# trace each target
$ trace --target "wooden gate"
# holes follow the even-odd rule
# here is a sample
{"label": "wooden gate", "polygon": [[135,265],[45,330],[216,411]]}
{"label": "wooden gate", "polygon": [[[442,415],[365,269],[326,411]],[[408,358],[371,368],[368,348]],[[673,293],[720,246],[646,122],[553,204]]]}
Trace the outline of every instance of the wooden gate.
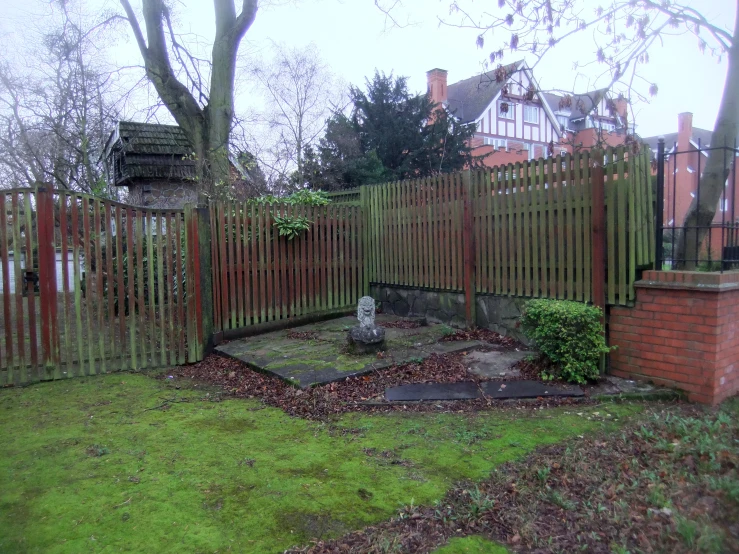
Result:
{"label": "wooden gate", "polygon": [[149,210],[64,191],[40,188],[0,190],[0,384],[29,382],[131,369],[162,367],[202,360],[203,332],[201,318],[195,317],[200,305],[200,284],[197,275],[197,220],[193,210]]}

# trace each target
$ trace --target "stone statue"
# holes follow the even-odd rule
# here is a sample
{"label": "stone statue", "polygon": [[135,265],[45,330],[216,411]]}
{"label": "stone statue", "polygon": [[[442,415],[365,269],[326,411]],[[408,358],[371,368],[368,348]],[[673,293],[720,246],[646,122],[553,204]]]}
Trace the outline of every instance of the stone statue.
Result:
{"label": "stone statue", "polygon": [[358,318],[360,327],[373,327],[375,324],[375,312],[376,314],[375,302],[373,298],[368,296],[365,296],[359,299],[357,311],[357,318]]}
{"label": "stone statue", "polygon": [[384,347],[385,330],[375,324],[375,302],[373,298],[368,296],[364,296],[358,301],[357,316],[359,324],[351,329],[348,336],[349,342],[355,346],[356,350],[362,353],[369,353],[381,351]]}

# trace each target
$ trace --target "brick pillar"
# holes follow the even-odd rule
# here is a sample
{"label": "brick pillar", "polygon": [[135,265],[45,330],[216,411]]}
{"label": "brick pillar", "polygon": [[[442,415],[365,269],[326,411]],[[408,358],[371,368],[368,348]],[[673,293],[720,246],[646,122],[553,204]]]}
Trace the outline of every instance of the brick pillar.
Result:
{"label": "brick pillar", "polygon": [[637,290],[636,304],[633,308],[615,307],[611,309],[609,321],[609,344],[618,348],[610,356],[610,373],[620,377],[648,380],[687,391],[691,401],[714,405],[739,392],[739,271],[720,273],[664,271],[645,271],[642,280],[635,283]]}

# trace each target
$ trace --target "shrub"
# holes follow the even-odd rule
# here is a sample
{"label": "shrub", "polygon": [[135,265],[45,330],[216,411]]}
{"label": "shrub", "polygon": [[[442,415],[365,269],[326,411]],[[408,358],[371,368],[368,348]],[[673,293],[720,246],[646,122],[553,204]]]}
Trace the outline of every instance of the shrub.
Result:
{"label": "shrub", "polygon": [[[589,379],[596,379],[599,375],[599,364],[601,355],[611,350],[606,344],[601,322],[602,312],[599,308],[574,301],[540,299],[527,302],[521,317],[522,331],[554,365],[559,368],[559,376],[569,382],[584,383]],[[543,375],[543,377],[553,378],[558,375]]]}

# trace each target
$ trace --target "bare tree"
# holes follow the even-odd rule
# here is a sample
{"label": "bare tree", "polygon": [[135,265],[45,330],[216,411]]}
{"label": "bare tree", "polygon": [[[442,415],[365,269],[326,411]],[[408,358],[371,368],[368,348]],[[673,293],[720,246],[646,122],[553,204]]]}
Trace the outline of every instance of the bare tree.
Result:
{"label": "bare tree", "polygon": [[289,48],[277,45],[271,60],[255,64],[249,71],[266,99],[266,109],[260,118],[265,131],[262,137],[269,145],[259,158],[262,164],[270,170],[273,184],[291,182],[296,186],[302,186],[304,182],[304,154],[306,147],[314,144],[324,131],[328,117],[338,108],[337,101],[340,96],[338,84],[329,70],[322,62],[317,47],[312,44],[305,48]]}
{"label": "bare tree", "polygon": [[110,19],[84,25],[89,19],[74,11],[77,6],[70,2],[60,2],[54,16],[43,20],[39,44],[28,44],[25,51],[16,54],[16,63],[5,61],[0,64],[0,182],[4,187],[30,186],[38,182],[52,182],[54,187],[98,194],[105,192],[105,176],[100,154],[116,114],[115,101],[111,99],[111,77],[94,61],[96,52],[94,38],[110,24]]}
{"label": "bare tree", "polygon": [[[197,159],[197,173],[203,192],[214,193],[218,184],[229,182],[229,140],[234,117],[234,86],[237,53],[242,39],[255,19],[259,0],[243,0],[240,14],[236,12],[235,0],[217,0],[213,1],[216,29],[209,60],[199,58],[188,49],[174,30],[170,6],[163,0],[142,0],[142,14],[146,35],[142,30],[137,16],[128,0],[120,0],[144,61],[147,76],[155,88],[161,100],[190,141]],[[173,58],[178,70],[173,67]]]}
{"label": "bare tree", "polygon": [[[618,83],[626,87],[630,102],[657,94],[657,84],[652,81],[646,68],[651,47],[671,35],[692,35],[699,49],[720,59],[726,56],[728,60],[728,72],[711,142],[712,147],[732,147],[739,130],[739,46],[736,35],[739,24],[739,7],[732,27],[723,27],[710,21],[696,8],[668,0],[611,0],[595,8],[585,0],[498,0],[494,7],[477,5],[471,0],[456,0],[449,3],[449,15],[439,19],[444,24],[469,29],[475,33],[477,47],[489,51],[488,64],[498,64],[507,52],[526,53],[533,59],[532,69],[542,63],[562,63],[561,58],[550,54],[575,36],[589,35],[594,43],[594,57],[575,60],[575,68],[600,67],[609,88]],[[722,151],[712,151],[709,156],[701,182],[701,191],[692,202],[683,225],[688,231],[681,235],[677,256],[682,259],[704,240],[723,193],[731,156],[724,156]],[[384,4],[385,11],[399,8],[400,0]]]}

